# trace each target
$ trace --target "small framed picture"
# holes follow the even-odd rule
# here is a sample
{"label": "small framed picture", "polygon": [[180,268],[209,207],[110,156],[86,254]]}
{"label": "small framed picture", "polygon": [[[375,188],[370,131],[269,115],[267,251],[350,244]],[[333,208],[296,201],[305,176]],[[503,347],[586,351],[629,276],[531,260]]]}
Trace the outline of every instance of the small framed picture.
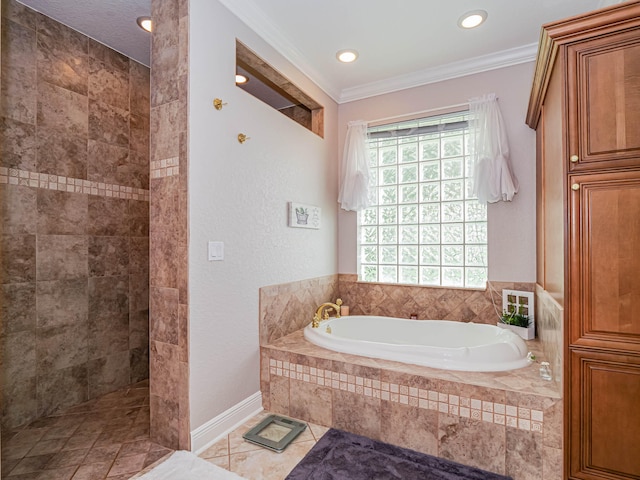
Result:
{"label": "small framed picture", "polygon": [[302,204],[293,202],[289,202],[289,227],[299,228],[318,229],[320,228],[321,214],[321,208],[316,206]]}

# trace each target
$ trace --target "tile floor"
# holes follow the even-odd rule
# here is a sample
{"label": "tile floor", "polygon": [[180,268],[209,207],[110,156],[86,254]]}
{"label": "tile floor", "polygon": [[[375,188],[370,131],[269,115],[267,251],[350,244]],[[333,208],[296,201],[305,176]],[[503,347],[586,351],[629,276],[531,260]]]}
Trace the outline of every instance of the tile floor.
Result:
{"label": "tile floor", "polygon": [[283,480],[287,475],[316,443],[329,428],[305,422],[308,426],[283,453],[277,453],[247,442],[241,436],[271,413],[262,412],[201,453],[200,457],[216,465],[231,471],[249,480]]}
{"label": "tile floor", "polygon": [[149,441],[149,397],[148,380],[87,402],[54,415],[39,419],[22,429],[2,432],[2,479],[11,480],[98,480],[107,478],[111,480],[125,480],[172,451]]}
{"label": "tile floor", "polygon": [[[149,440],[149,403],[148,380],[38,420],[19,430],[2,432],[2,478],[8,480],[128,480],[172,451]],[[201,453],[200,457],[250,480],[283,480],[329,428],[310,424],[283,453],[279,454],[242,440],[242,435],[267,416],[269,412],[261,412]]]}

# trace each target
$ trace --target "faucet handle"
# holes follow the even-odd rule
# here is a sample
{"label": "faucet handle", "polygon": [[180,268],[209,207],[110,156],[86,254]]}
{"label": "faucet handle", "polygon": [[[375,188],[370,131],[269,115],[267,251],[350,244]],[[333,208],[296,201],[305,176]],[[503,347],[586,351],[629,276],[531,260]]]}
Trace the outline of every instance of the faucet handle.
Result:
{"label": "faucet handle", "polygon": [[316,313],[313,318],[312,324],[312,328],[318,328],[319,326],[320,319],[318,314]]}

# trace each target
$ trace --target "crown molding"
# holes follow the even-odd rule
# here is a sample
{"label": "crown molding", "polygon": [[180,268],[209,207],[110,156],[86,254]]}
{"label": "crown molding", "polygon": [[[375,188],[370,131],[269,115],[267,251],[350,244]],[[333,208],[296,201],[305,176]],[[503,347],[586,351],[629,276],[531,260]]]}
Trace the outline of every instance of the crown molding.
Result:
{"label": "crown molding", "polygon": [[338,104],[346,103],[371,97],[478,73],[534,61],[537,53],[537,43],[530,44],[469,59],[429,68],[415,72],[340,90],[312,66],[307,59],[281,31],[264,12],[254,0],[217,0],[225,7],[320,88]]}
{"label": "crown molding", "polygon": [[338,103],[346,103],[371,97],[438,82],[529,62],[535,62],[538,44],[534,43],[497,52],[447,64],[428,68],[419,71],[345,89],[341,93]]}

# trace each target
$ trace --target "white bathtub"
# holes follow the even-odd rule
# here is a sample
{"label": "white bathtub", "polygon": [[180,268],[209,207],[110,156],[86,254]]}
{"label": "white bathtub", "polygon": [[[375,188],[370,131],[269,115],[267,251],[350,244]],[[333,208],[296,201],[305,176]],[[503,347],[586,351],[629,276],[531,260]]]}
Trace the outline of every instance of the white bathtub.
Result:
{"label": "white bathtub", "polygon": [[[322,321],[318,328],[312,328],[310,323],[304,330],[304,337],[309,341],[321,347],[340,352],[391,360],[449,370],[472,371],[505,371],[523,367],[529,365],[527,345],[519,336],[510,331],[490,325],[439,320],[420,321],[378,316],[349,316]],[[330,333],[326,333],[329,326]]]}

